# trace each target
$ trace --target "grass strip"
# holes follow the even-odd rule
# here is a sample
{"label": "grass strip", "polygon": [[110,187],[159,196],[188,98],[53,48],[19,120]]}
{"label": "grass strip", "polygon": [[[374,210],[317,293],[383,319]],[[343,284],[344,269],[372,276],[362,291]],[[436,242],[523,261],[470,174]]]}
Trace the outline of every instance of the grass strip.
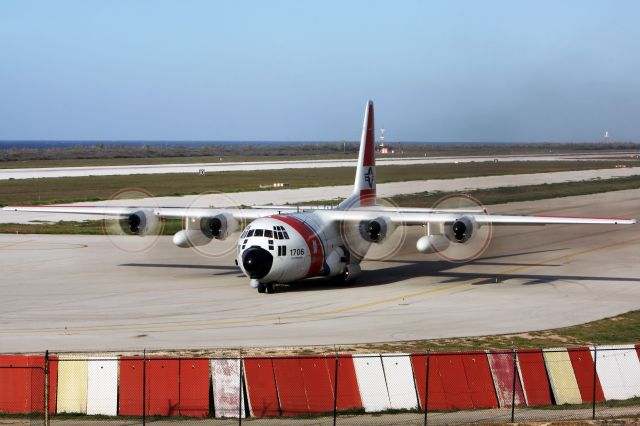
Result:
{"label": "grass strip", "polygon": [[[307,169],[264,170],[219,172],[199,176],[194,170],[194,174],[167,174],[112,176],[96,176],[0,180],[0,205],[22,204],[20,205],[63,203],[104,200],[109,199],[124,188],[140,188],[156,196],[174,196],[200,194],[211,191],[230,193],[234,192],[259,190],[260,185],[269,185],[276,182],[286,183],[293,188],[347,185],[352,183],[354,170],[349,167],[317,168],[311,172]],[[507,162],[479,162],[452,164],[426,164],[382,166],[378,168],[377,178],[378,183],[488,176],[601,169],[613,168],[621,162],[597,161],[563,161]]]}
{"label": "grass strip", "polygon": [[[513,187],[503,187],[467,192],[485,205],[500,204],[522,201],[526,201],[584,195],[640,188],[640,175],[622,178],[536,185]],[[103,234],[103,220],[79,221],[61,221],[51,224],[47,223],[25,224],[8,223],[0,224],[0,233],[37,234]],[[449,194],[440,192],[434,193],[424,193],[400,195],[390,199],[399,206],[412,207],[432,207],[436,201]],[[182,226],[182,220],[166,220],[163,229],[163,235],[171,235],[180,230]],[[309,203],[314,205],[335,203],[334,199],[329,202],[325,201],[316,201]]]}

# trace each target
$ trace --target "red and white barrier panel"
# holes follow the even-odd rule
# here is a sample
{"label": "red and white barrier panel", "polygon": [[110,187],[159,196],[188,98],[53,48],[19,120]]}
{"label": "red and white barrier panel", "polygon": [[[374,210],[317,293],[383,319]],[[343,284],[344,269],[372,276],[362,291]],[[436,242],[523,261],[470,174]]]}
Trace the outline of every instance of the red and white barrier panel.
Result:
{"label": "red and white barrier panel", "polygon": [[87,408],[87,414],[92,415],[102,415],[117,416],[118,380],[118,358],[112,358],[90,357],[87,363],[88,375]]}
{"label": "red and white barrier panel", "polygon": [[357,355],[353,360],[361,398],[364,410],[367,412],[376,412],[388,410],[391,408],[382,362],[380,354]]}
{"label": "red and white barrier panel", "polygon": [[640,363],[637,352],[635,347],[631,345],[620,345],[616,346],[597,346],[591,355],[595,358],[597,372],[601,383],[604,396],[606,400],[619,400],[628,399],[640,396]]}
{"label": "red and white barrier panel", "polygon": [[569,348],[568,352],[583,403],[592,403],[594,398],[594,372],[595,374],[595,398],[596,402],[601,402],[605,400],[600,380],[594,368],[594,363],[590,348],[586,347],[578,347],[576,348]]}
{"label": "red and white barrier panel", "polygon": [[567,350],[563,348],[555,349],[543,349],[543,356],[550,385],[555,404],[559,405],[568,404],[578,404],[582,403],[582,399],[576,376]]}
{"label": "red and white barrier panel", "polygon": [[[512,407],[512,400],[515,406],[519,406],[524,405],[525,401],[520,375],[516,374],[516,356],[514,352],[510,350],[487,352],[487,355],[496,392],[498,401],[500,407]],[[514,380],[515,380],[515,395],[512,393]]]}
{"label": "red and white barrier panel", "polygon": [[57,395],[57,414],[72,413],[87,414],[88,373],[88,362],[86,356],[80,355],[65,354],[59,356]]}
{"label": "red and white barrier panel", "polygon": [[[17,414],[24,414],[44,411],[44,356],[6,355],[0,355],[0,413]],[[50,357],[49,362],[49,413],[56,413],[57,362],[57,357]]]}
{"label": "red and white barrier panel", "polygon": [[524,349],[517,350],[518,370],[523,387],[525,399],[527,406],[532,406],[551,405],[551,393],[542,351],[539,349],[528,350]]}
{"label": "red and white barrier panel", "polygon": [[213,359],[211,362],[211,371],[213,395],[213,404],[215,417],[224,418],[238,418],[239,416],[246,417],[244,402],[244,394],[241,381],[240,370],[241,363],[239,359]]}
{"label": "red and white barrier panel", "polygon": [[390,404],[390,409],[418,409],[418,403],[415,383],[414,380],[410,355],[405,353],[399,354],[386,354],[382,355],[382,361]]}
{"label": "red and white barrier panel", "polygon": [[280,416],[280,411],[273,367],[273,360],[270,358],[246,358],[243,360],[244,372],[244,376],[246,381],[247,395],[251,417]]}
{"label": "red and white barrier panel", "polygon": [[[441,410],[510,407],[513,399],[516,405],[578,404],[617,399],[640,397],[640,346],[623,345],[586,348],[451,353],[379,354],[272,358],[250,357],[242,361],[235,359],[217,359],[138,357],[105,358],[82,355],[63,355],[49,358],[49,412],[54,413],[71,413],[114,416],[136,416],[145,415],[233,418],[239,417],[300,416],[330,413],[335,408],[339,411],[363,409],[368,412],[379,412],[391,409],[417,409]],[[0,355],[0,413],[24,414],[43,411],[44,356]],[[515,379],[515,395],[511,394]],[[214,393],[210,402],[210,386]]]}

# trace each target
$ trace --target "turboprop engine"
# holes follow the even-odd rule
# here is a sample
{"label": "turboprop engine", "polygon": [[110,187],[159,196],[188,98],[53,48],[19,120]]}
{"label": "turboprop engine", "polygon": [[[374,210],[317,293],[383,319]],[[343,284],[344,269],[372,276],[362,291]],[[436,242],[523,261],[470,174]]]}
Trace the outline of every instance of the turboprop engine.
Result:
{"label": "turboprop engine", "polygon": [[128,215],[127,217],[120,219],[120,227],[126,232],[136,235],[144,236],[154,232],[160,224],[160,218],[154,214],[152,210],[148,209],[142,209]]}
{"label": "turboprop engine", "polygon": [[472,236],[475,228],[477,227],[474,220],[471,217],[463,216],[455,221],[450,225],[446,226],[445,230],[445,234],[448,239],[453,242],[458,243],[466,243]]}
{"label": "turboprop engine", "polygon": [[174,235],[173,240],[174,244],[181,248],[206,245],[213,239],[223,240],[238,229],[239,225],[238,221],[230,214],[226,213],[222,213],[213,217],[193,218],[188,218],[186,224],[186,229],[180,231]]}
{"label": "turboprop engine", "polygon": [[392,234],[395,229],[395,225],[389,218],[383,217],[379,217],[369,221],[362,221],[359,226],[359,230],[361,235],[367,242],[380,243],[387,237]]}

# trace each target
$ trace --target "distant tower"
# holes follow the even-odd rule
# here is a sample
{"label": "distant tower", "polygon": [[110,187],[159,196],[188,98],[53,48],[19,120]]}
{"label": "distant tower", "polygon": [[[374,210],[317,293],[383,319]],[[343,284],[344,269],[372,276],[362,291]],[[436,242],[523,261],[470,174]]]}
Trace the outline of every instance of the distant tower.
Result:
{"label": "distant tower", "polygon": [[381,128],[381,135],[379,139],[380,143],[378,147],[378,151],[382,154],[392,154],[395,152],[394,151],[390,146],[386,145],[385,144],[384,128]]}
{"label": "distant tower", "polygon": [[605,143],[609,142],[609,132],[607,131],[605,131],[604,136],[604,141]]}

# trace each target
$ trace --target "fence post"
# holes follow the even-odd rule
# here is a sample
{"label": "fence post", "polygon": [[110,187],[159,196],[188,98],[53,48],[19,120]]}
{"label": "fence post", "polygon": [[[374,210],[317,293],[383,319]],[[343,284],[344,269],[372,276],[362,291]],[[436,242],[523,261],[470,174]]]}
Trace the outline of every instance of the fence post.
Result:
{"label": "fence post", "polygon": [[425,393],[424,416],[424,425],[426,426],[428,421],[428,399],[429,381],[430,359],[430,350],[427,350],[426,355],[425,366],[426,364],[425,383]]}
{"label": "fence post", "polygon": [[49,426],[49,366],[49,353],[46,349],[44,359],[44,425]]}
{"label": "fence post", "polygon": [[593,360],[594,358],[593,378],[593,382],[592,403],[592,420],[595,420],[596,411],[596,395],[597,373],[596,367],[597,363],[597,346],[594,345],[594,353]]}
{"label": "fence post", "polygon": [[142,422],[143,426],[146,425],[146,405],[147,407],[146,400],[146,368],[147,364],[146,357],[146,349],[144,349],[143,354],[143,373],[142,394],[143,398],[142,399]]}
{"label": "fence post", "polygon": [[515,392],[516,386],[517,364],[517,353],[515,348],[512,349],[513,353],[513,369],[512,392],[511,415],[511,423],[514,423],[515,411]]}
{"label": "fence post", "polygon": [[241,425],[242,423],[242,416],[243,396],[242,387],[243,371],[243,360],[242,351],[240,351],[239,364],[240,362],[239,371],[239,395],[238,406],[239,404],[238,413],[238,424]]}
{"label": "fence post", "polygon": [[335,357],[335,361],[334,384],[334,393],[333,416],[333,426],[336,426],[337,420],[337,415],[338,383],[338,378],[339,358],[338,354],[336,351]]}

